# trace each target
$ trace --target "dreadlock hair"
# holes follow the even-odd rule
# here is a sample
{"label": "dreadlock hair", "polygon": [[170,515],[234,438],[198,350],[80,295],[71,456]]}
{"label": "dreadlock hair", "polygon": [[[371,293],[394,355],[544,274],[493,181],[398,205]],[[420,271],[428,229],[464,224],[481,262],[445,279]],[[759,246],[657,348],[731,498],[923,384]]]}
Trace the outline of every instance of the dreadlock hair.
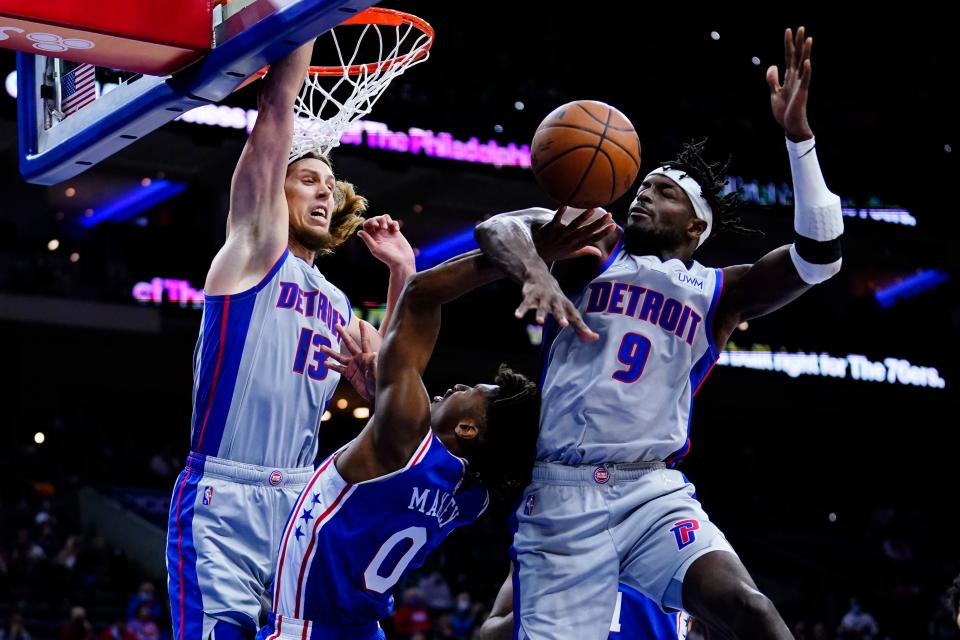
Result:
{"label": "dreadlock hair", "polygon": [[494,500],[508,503],[515,499],[530,481],[536,448],[536,443],[539,427],[539,397],[536,383],[502,363],[495,378],[495,383],[499,388],[498,394],[488,405],[484,421],[484,426],[478,438],[468,444],[466,452],[470,471],[475,480],[481,481]]}
{"label": "dreadlock hair", "polygon": [[[334,197],[336,207],[330,219],[329,233],[331,237],[330,244],[317,252],[318,256],[332,254],[334,249],[345,242],[364,221],[362,214],[367,210],[368,202],[366,198],[356,193],[354,185],[346,181],[336,180],[335,184]],[[327,156],[315,151],[309,151],[288,162],[287,169],[288,174],[293,165],[297,162],[304,159],[315,159],[324,163],[333,171],[332,160]]]}
{"label": "dreadlock hair", "polygon": [[725,163],[710,163],[703,157],[703,151],[708,139],[682,144],[683,149],[674,160],[661,163],[665,167],[687,172],[701,187],[703,197],[711,207],[713,214],[713,226],[711,238],[726,230],[747,235],[765,235],[761,231],[742,226],[740,217],[733,217],[742,204],[739,190],[724,194],[727,179],[726,175],[732,160],[730,156]]}

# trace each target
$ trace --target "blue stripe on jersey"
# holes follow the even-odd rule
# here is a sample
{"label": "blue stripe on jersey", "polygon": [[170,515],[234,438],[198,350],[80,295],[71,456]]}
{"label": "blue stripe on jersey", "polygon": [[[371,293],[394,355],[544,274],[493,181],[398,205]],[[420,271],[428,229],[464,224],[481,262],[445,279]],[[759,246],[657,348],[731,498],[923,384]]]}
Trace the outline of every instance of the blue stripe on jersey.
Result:
{"label": "blue stripe on jersey", "polygon": [[175,487],[169,516],[167,552],[168,583],[173,631],[173,640],[184,640],[202,637],[203,611],[202,597],[196,569],[197,555],[194,543],[192,525],[198,485],[203,473],[188,466],[181,474]]}
{"label": "blue stripe on jersey", "polygon": [[194,403],[194,422],[192,430],[192,450],[200,453],[217,456],[222,439],[251,319],[258,294],[276,274],[289,254],[289,249],[285,249],[272,268],[257,285],[241,293],[217,296],[205,296],[202,342],[200,349],[200,371]]}
{"label": "blue stripe on jersey", "polygon": [[[714,316],[723,291],[724,281],[722,269],[716,269],[716,279],[714,292],[706,319],[706,325],[704,329],[707,331],[707,336],[709,347],[709,352],[712,352],[715,361],[719,356],[714,338],[713,325]],[[699,384],[693,388],[695,392]],[[700,381],[702,384],[702,377]]]}
{"label": "blue stripe on jersey", "polygon": [[[521,583],[519,577],[519,568],[515,546],[511,543],[509,550],[509,554],[512,564],[511,578],[513,589],[513,608],[514,616],[513,633],[512,638],[519,638],[521,614],[521,604],[520,595]],[[518,505],[511,514],[509,521],[509,528],[511,535],[511,540],[514,539],[519,527],[517,513]]]}
{"label": "blue stripe on jersey", "polygon": [[690,383],[692,392],[690,398],[690,407],[688,411],[687,436],[683,446],[665,459],[668,466],[674,467],[680,463],[690,450],[691,443],[689,435],[693,411],[693,400],[699,389],[713,368],[719,356],[713,333],[713,322],[718,303],[722,294],[723,284],[723,273],[721,269],[716,269],[717,273],[714,292],[707,315],[704,328],[708,342],[708,349],[692,368],[690,375]]}
{"label": "blue stripe on jersey", "polygon": [[677,637],[677,619],[679,614],[670,614],[663,612],[657,603],[631,587],[621,583],[618,590],[622,593],[620,623],[620,631],[608,634],[610,639],[630,638],[632,640],[658,640]]}
{"label": "blue stripe on jersey", "polygon": [[622,247],[624,240],[624,229],[617,225],[617,230],[620,234],[618,240],[605,261],[601,266],[597,273],[591,279],[591,281],[606,271],[618,256]]}

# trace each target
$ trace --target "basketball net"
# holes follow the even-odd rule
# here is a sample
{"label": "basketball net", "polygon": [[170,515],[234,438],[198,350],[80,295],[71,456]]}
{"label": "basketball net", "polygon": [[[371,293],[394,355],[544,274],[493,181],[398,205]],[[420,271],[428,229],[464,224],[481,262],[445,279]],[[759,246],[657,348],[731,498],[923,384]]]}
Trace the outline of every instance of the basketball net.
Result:
{"label": "basketball net", "polygon": [[[290,155],[290,161],[311,151],[325,155],[340,144],[341,137],[354,121],[367,115],[392,81],[408,69],[428,59],[434,36],[433,28],[424,21],[409,14],[382,8],[368,8],[329,32],[339,59],[339,65],[310,68],[303,88],[294,105],[295,116],[293,139]],[[375,41],[378,62],[361,64],[356,61],[367,36]],[[341,39],[347,40],[343,33],[339,39],[337,33],[345,25],[362,25],[362,30],[351,50],[349,46],[341,47]],[[372,47],[369,39],[366,47]]]}

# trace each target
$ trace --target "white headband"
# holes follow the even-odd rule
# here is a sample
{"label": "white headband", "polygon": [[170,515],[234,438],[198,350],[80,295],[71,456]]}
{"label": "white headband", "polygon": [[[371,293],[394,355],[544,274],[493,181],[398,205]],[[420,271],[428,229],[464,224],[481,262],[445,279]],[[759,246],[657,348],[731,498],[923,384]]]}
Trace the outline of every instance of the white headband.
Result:
{"label": "white headband", "polygon": [[696,217],[707,224],[706,230],[700,236],[697,248],[701,246],[710,235],[712,228],[713,214],[712,209],[702,194],[702,188],[699,183],[685,172],[668,167],[658,167],[644,178],[646,180],[655,175],[662,175],[670,179],[686,192],[692,205]]}

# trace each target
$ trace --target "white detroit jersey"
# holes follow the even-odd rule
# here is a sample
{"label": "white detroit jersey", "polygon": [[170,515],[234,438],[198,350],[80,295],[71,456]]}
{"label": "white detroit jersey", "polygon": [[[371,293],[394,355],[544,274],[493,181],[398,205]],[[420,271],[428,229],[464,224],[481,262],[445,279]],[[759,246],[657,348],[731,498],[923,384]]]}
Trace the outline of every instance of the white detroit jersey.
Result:
{"label": "white detroit jersey", "polygon": [[205,297],[202,326],[195,352],[191,443],[193,451],[218,458],[266,467],[285,468],[311,466],[316,456],[318,431],[321,417],[340,380],[340,374],[327,368],[320,347],[340,344],[334,327],[351,322],[350,302],[340,290],[327,281],[318,269],[286,250],[260,284],[240,294]]}
{"label": "white detroit jersey", "polygon": [[624,251],[622,238],[592,281],[571,299],[587,323],[601,338],[592,343],[577,337],[571,326],[559,330],[552,318],[544,330],[544,370],[538,460],[576,465],[615,462],[663,461],[674,465],[690,451],[688,433],[693,397],[719,357],[712,333],[712,321],[723,286],[722,271],[694,262],[688,266],[678,259],[662,261],[656,256],[635,256]]}

